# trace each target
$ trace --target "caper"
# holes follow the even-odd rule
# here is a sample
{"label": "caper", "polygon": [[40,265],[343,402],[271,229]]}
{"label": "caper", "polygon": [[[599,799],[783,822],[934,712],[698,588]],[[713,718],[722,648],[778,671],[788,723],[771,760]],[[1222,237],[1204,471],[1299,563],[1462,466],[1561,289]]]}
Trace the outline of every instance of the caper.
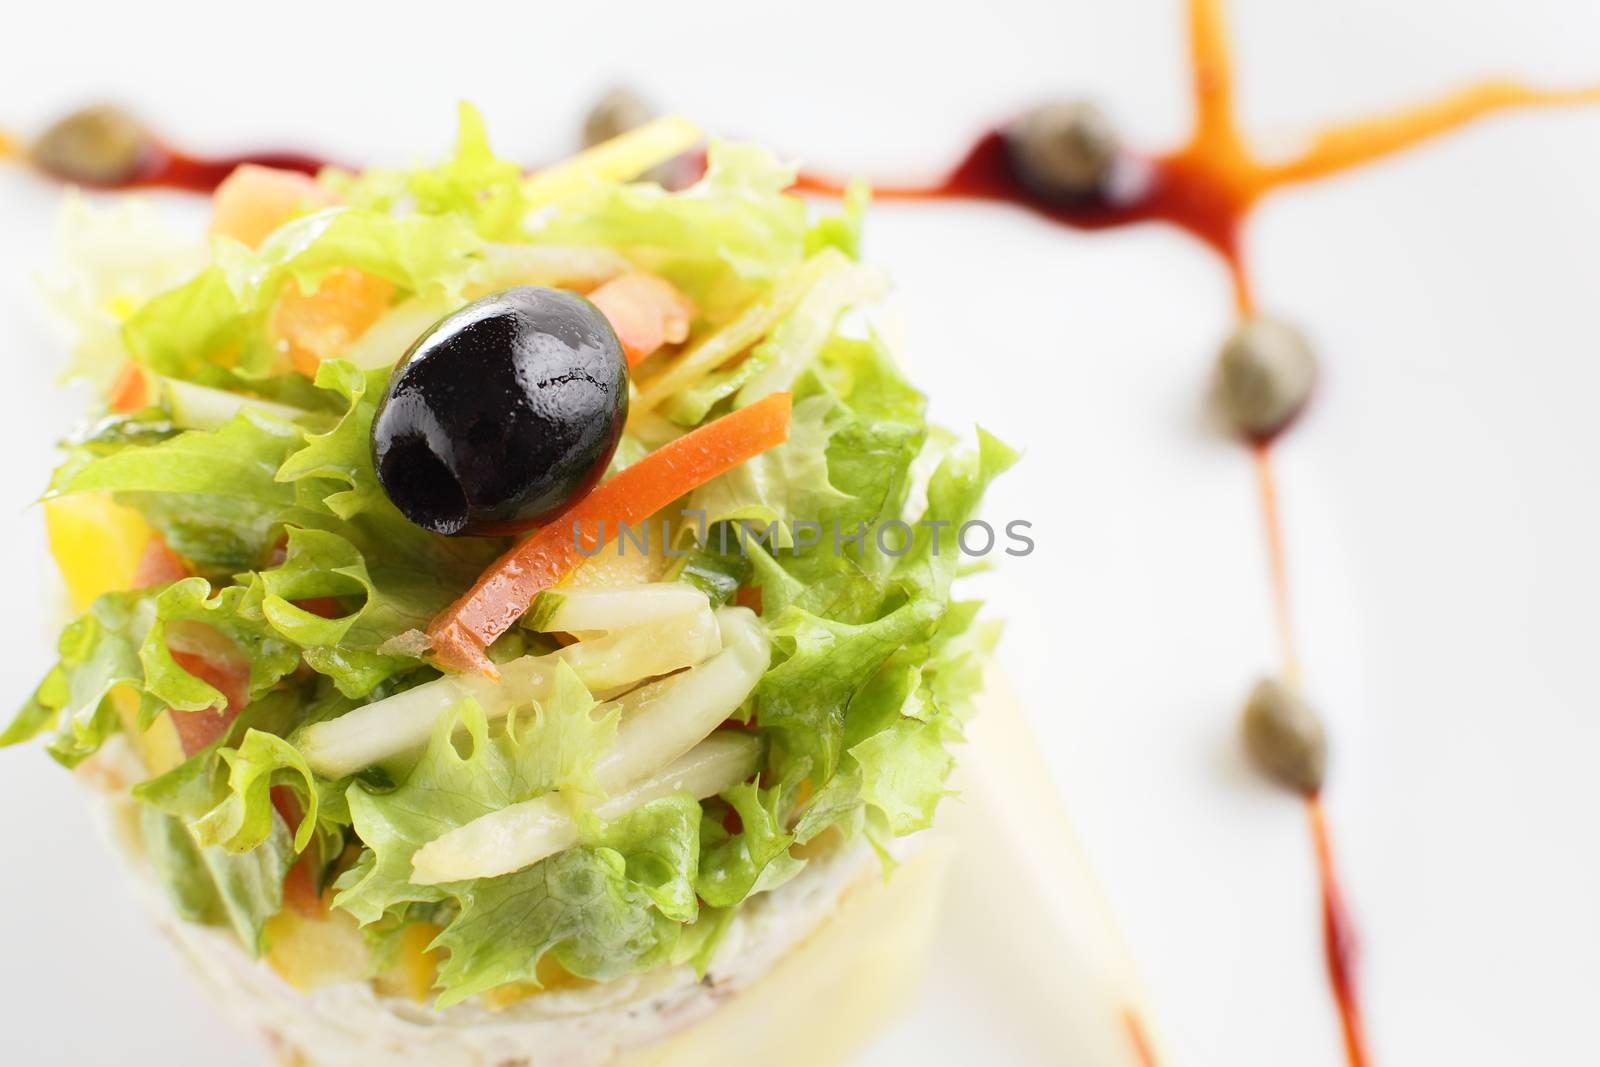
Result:
{"label": "caper", "polygon": [[[626,85],[618,85],[607,91],[591,108],[585,118],[582,132],[584,147],[590,147],[602,143],[645,124],[657,116],[657,110],[638,93]],[[668,189],[677,189],[691,182],[694,176],[683,155],[659,164],[639,176],[640,180],[654,182]]]}
{"label": "caper", "polygon": [[1098,106],[1087,101],[1058,101],[1036,106],[1005,130],[1005,139],[1011,161],[1019,179],[1038,195],[1057,200],[1083,200],[1103,196],[1121,148],[1110,120]]}
{"label": "caper", "polygon": [[1319,792],[1324,779],[1327,757],[1327,738],[1322,722],[1314,708],[1296,689],[1277,679],[1263,678],[1253,689],[1246,703],[1242,725],[1246,748],[1260,769],[1283,785],[1309,795]]}
{"label": "caper", "polygon": [[78,110],[51,125],[32,145],[31,157],[39,167],[64,180],[93,185],[113,185],[131,178],[143,163],[152,143],[143,125],[127,111],[113,105],[97,105]]}
{"label": "caper", "polygon": [[584,146],[589,147],[604,142],[642,125],[655,117],[655,109],[641,96],[628,86],[620,85],[610,89],[591,107],[584,120],[582,133]]}
{"label": "caper", "polygon": [[1302,410],[1311,395],[1317,376],[1317,359],[1306,337],[1296,328],[1278,319],[1258,316],[1243,321],[1224,343],[1218,358],[1218,398],[1225,416],[1236,431],[1251,438],[1267,438],[1278,432]]}

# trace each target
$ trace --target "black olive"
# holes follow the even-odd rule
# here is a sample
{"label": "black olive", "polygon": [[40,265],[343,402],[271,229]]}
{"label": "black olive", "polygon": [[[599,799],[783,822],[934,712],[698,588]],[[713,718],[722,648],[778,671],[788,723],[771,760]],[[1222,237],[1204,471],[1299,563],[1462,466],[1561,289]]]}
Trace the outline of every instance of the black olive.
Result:
{"label": "black olive", "polygon": [[1033,108],[1004,131],[1006,148],[1017,177],[1035,194],[1053,201],[1079,202],[1105,197],[1121,148],[1114,128],[1102,109],[1088,101],[1055,101]]}
{"label": "black olive", "polygon": [[441,319],[417,340],[396,367],[372,426],[372,455],[380,483],[398,509],[419,526],[445,535],[508,533],[547,520],[592,487],[605,471],[626,422],[629,374],[620,343],[605,316],[584,298],[570,291],[524,286],[490,294]]}

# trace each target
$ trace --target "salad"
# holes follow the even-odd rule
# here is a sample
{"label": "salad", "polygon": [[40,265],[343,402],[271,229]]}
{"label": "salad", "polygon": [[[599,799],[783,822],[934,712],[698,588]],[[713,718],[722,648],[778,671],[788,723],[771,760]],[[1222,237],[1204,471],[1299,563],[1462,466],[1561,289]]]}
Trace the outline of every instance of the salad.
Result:
{"label": "salad", "polygon": [[634,178],[698,145],[701,134],[682,119],[658,120],[532,175],[492,153],[478,114],[464,105],[455,149],[438,164],[304,175],[244,165],[216,190],[207,242],[154,232],[147,207],[76,208],[83,261],[57,299],[78,327],[72,370],[97,388],[89,424],[66,445],[44,499],[52,547],[81,615],[62,630],[58,659],[0,737],[5,746],[41,737],[50,755],[135,803],[140,864],[184,923],[211,928],[300,990],[351,982],[446,1013],[673,972],[705,976],[752,910],[844,856],[875,853],[891,869],[936,815],[996,628],[951,591],[965,564],[950,542],[1015,454],[980,430],[975,447],[926,424],[923,400],[861,312],[885,294],[885,278],[858,258],[866,189],[853,189],[840,214],[816,216],[789,190],[796,171],[757,145],[710,142],[702,178],[677,192]]}

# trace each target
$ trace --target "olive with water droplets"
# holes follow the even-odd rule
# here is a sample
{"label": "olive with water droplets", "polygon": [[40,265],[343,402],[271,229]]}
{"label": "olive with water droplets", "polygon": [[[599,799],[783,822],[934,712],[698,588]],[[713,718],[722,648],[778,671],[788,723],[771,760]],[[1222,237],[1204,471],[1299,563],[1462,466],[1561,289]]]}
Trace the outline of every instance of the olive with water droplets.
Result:
{"label": "olive with water droplets", "polygon": [[504,533],[546,521],[594,486],[606,469],[625,424],[628,405],[628,370],[620,343],[605,316],[582,296],[563,290],[524,286],[490,294],[443,318],[420,337],[397,365],[372,425],[372,453],[380,484],[399,510],[421,527],[447,535]]}

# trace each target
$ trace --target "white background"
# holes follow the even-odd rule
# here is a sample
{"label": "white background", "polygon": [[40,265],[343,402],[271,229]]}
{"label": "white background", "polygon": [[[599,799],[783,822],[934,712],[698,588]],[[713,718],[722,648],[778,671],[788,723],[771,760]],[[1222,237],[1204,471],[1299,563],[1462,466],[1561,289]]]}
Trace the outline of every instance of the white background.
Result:
{"label": "white background", "polygon": [[[1363,943],[1362,972],[1374,1048],[1382,1065],[1600,1062],[1600,888],[1595,795],[1600,517],[1594,480],[1600,448],[1600,108],[1497,119],[1362,173],[1273,197],[1251,224],[1246,244],[1262,306],[1304,323],[1326,357],[1325,388],[1279,453],[1295,608],[1311,688],[1336,739],[1328,803]],[[914,367],[942,422],[985,424],[1028,453],[996,494],[991,515],[1033,519],[1040,548],[988,583],[1010,627],[1003,653],[1145,976],[1176,1064],[1332,1066],[1341,1060],[1321,959],[1311,858],[1301,810],[1249,774],[1235,744],[1238,701],[1275,656],[1259,518],[1247,454],[1206,429],[1199,404],[1215,345],[1231,324],[1225,273],[1204,248],[1162,227],[1091,236],[1054,229],[999,207],[889,205],[875,212],[867,251],[897,277]],[[30,5],[8,13],[0,124],[33,131],[67,108],[102,96],[132,105],[182,143],[212,151],[291,142],[354,161],[407,158],[446,147],[458,97],[479,103],[502,151],[539,161],[570,149],[582,106],[619,74],[719,133],[755,135],[816,164],[894,176],[937,170],[977,128],[1045,94],[1093,93],[1141,147],[1165,148],[1187,128],[1182,25],[1177,0],[1042,3],[990,0],[980,5],[754,4],[419,6],[298,5]],[[192,1065],[241,1062],[239,1048],[137,913],[65,775],[36,750],[0,753],[1,1063]],[[1265,141],[1498,72],[1553,85],[1600,79],[1600,7],[1580,0],[1233,0],[1245,121]],[[49,262],[57,190],[0,166],[0,526],[6,582],[4,697],[18,703],[48,662],[62,592],[44,554],[41,517],[29,509],[75,407],[49,390],[61,357],[42,331],[30,275]],[[993,1005],[1006,991],[973,988],[954,953],[942,955],[923,1009],[866,1058],[871,1065],[1012,1061]]]}

